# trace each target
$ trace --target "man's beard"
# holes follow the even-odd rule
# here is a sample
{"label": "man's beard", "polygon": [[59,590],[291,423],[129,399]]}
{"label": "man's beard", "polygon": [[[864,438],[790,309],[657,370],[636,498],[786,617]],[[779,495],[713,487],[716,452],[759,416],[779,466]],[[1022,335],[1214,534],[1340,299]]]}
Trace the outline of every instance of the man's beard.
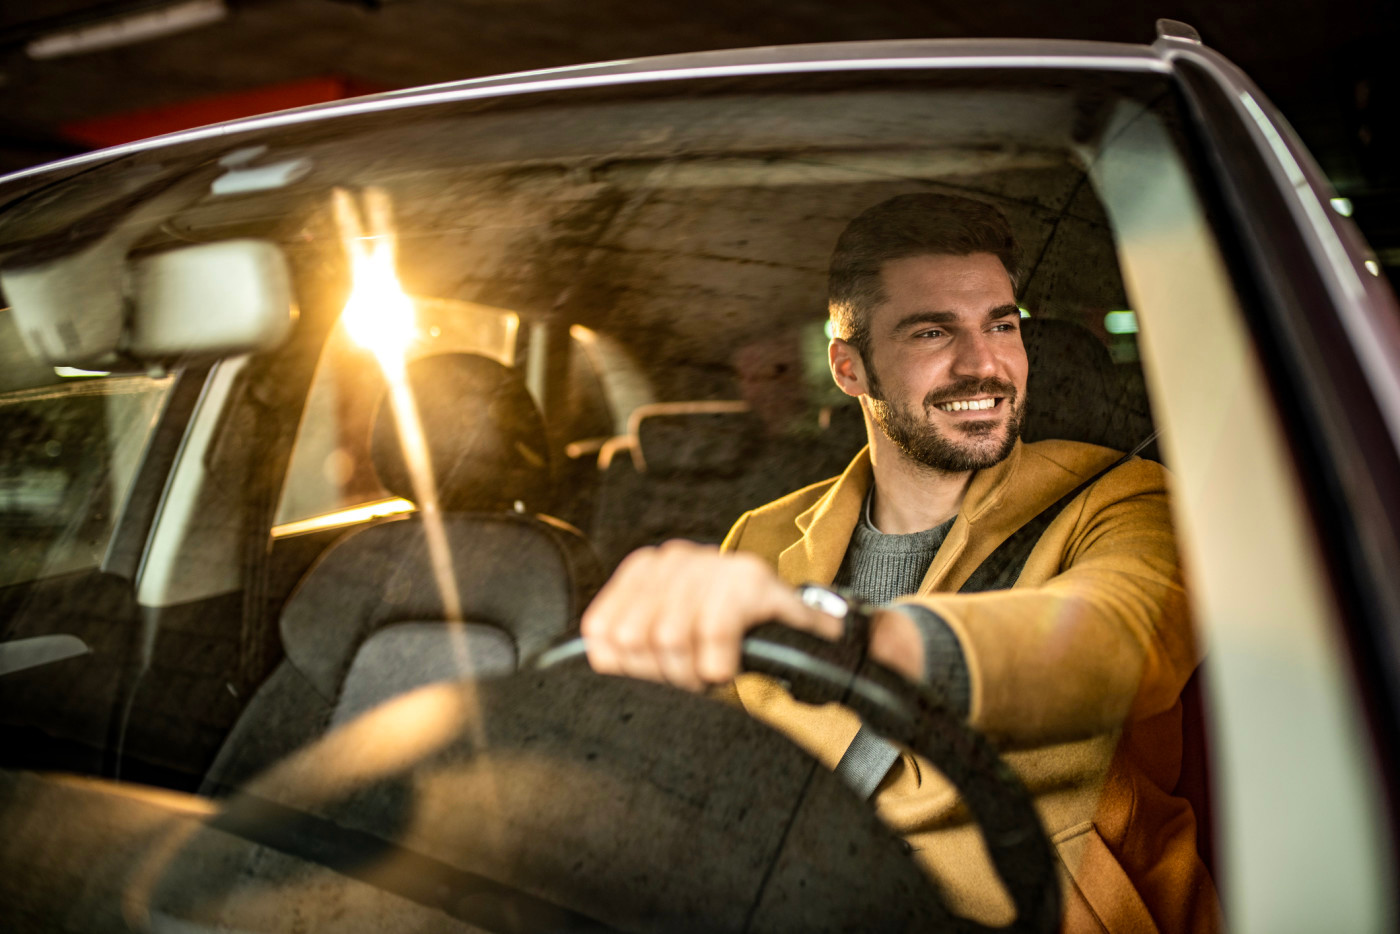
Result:
{"label": "man's beard", "polygon": [[[906,407],[885,399],[873,369],[867,366],[871,415],[876,425],[902,453],[916,463],[942,472],[955,473],[984,469],[999,463],[1009,456],[1024,427],[1025,413],[1024,397],[1019,398],[1013,384],[1000,379],[966,380],[928,393],[923,401],[923,413],[919,414]],[[928,418],[929,410],[941,403],[960,398],[993,395],[1003,397],[1010,414],[1006,420],[967,421],[960,433],[973,439],[982,438],[985,443],[960,443],[942,433]],[[1005,424],[1005,435],[1000,444],[995,444],[990,436]]]}

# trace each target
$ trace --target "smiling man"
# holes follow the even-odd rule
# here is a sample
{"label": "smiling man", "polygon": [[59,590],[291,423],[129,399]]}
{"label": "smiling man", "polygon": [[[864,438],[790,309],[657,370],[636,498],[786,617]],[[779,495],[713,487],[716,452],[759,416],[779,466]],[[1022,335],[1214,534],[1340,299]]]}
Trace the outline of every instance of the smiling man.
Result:
{"label": "smiling man", "polygon": [[[583,633],[596,670],[658,680],[693,689],[732,680],[746,710],[792,737],[874,802],[883,820],[906,838],[959,912],[996,925],[1010,920],[1012,908],[995,877],[980,837],[951,787],[927,762],[869,735],[844,707],[800,704],[769,678],[738,674],[740,643],[746,630],[770,619],[833,639],[841,636],[856,609],[868,621],[870,656],[941,693],[951,707],[1000,743],[1032,795],[1062,863],[1066,931],[1204,931],[1216,927],[1215,890],[1195,851],[1195,822],[1188,802],[1170,795],[1181,767],[1181,690],[1198,661],[1167,508],[1167,477],[1159,465],[1070,440],[1022,444],[1028,368],[1015,298],[1015,242],[1005,218],[989,204],[961,197],[915,194],[879,203],[852,220],[838,241],[830,267],[831,371],[838,386],[864,407],[869,444],[840,475],[741,516],[719,550],[677,541],[629,555],[583,616]],[[1026,556],[996,575],[983,568],[998,547],[1048,510],[1053,517]]]}

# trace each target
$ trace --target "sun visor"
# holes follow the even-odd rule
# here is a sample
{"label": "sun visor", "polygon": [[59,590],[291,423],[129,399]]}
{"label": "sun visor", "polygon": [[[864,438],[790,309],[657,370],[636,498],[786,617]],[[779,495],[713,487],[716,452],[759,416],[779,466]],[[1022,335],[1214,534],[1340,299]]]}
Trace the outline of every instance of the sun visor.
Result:
{"label": "sun visor", "polygon": [[124,273],[126,244],[106,240],[97,242],[78,253],[26,268],[0,272],[0,283],[25,346],[33,357],[50,364],[80,366],[105,363],[120,345],[125,316]]}

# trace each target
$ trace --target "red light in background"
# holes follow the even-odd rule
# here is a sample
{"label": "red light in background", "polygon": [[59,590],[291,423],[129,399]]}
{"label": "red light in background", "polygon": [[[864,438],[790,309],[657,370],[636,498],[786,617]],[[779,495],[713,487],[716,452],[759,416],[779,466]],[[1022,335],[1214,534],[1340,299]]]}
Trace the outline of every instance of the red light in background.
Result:
{"label": "red light in background", "polygon": [[64,138],[96,148],[100,148],[210,124],[292,108],[345,99],[386,90],[341,77],[317,77],[241,91],[199,98],[163,107],[139,110],[69,123],[59,127]]}

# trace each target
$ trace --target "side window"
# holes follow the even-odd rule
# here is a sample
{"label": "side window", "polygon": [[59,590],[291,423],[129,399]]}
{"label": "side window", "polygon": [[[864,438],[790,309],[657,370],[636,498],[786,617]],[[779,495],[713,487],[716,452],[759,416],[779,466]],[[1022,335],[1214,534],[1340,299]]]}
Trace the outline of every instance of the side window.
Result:
{"label": "side window", "polygon": [[[336,325],[327,340],[309,393],[285,480],[275,523],[280,527],[293,523],[329,519],[344,510],[380,504],[390,512],[403,508],[377,481],[370,455],[370,438],[375,414],[386,385],[372,352],[356,343],[341,323]],[[468,302],[414,298],[419,336],[409,350],[409,359],[445,353],[468,352],[489,356],[507,365],[514,365],[519,318],[510,311]]]}
{"label": "side window", "polygon": [[174,378],[89,374],[61,369],[47,369],[48,382],[36,386],[0,392],[0,432],[7,440],[0,452],[0,586],[94,568],[100,563]]}

